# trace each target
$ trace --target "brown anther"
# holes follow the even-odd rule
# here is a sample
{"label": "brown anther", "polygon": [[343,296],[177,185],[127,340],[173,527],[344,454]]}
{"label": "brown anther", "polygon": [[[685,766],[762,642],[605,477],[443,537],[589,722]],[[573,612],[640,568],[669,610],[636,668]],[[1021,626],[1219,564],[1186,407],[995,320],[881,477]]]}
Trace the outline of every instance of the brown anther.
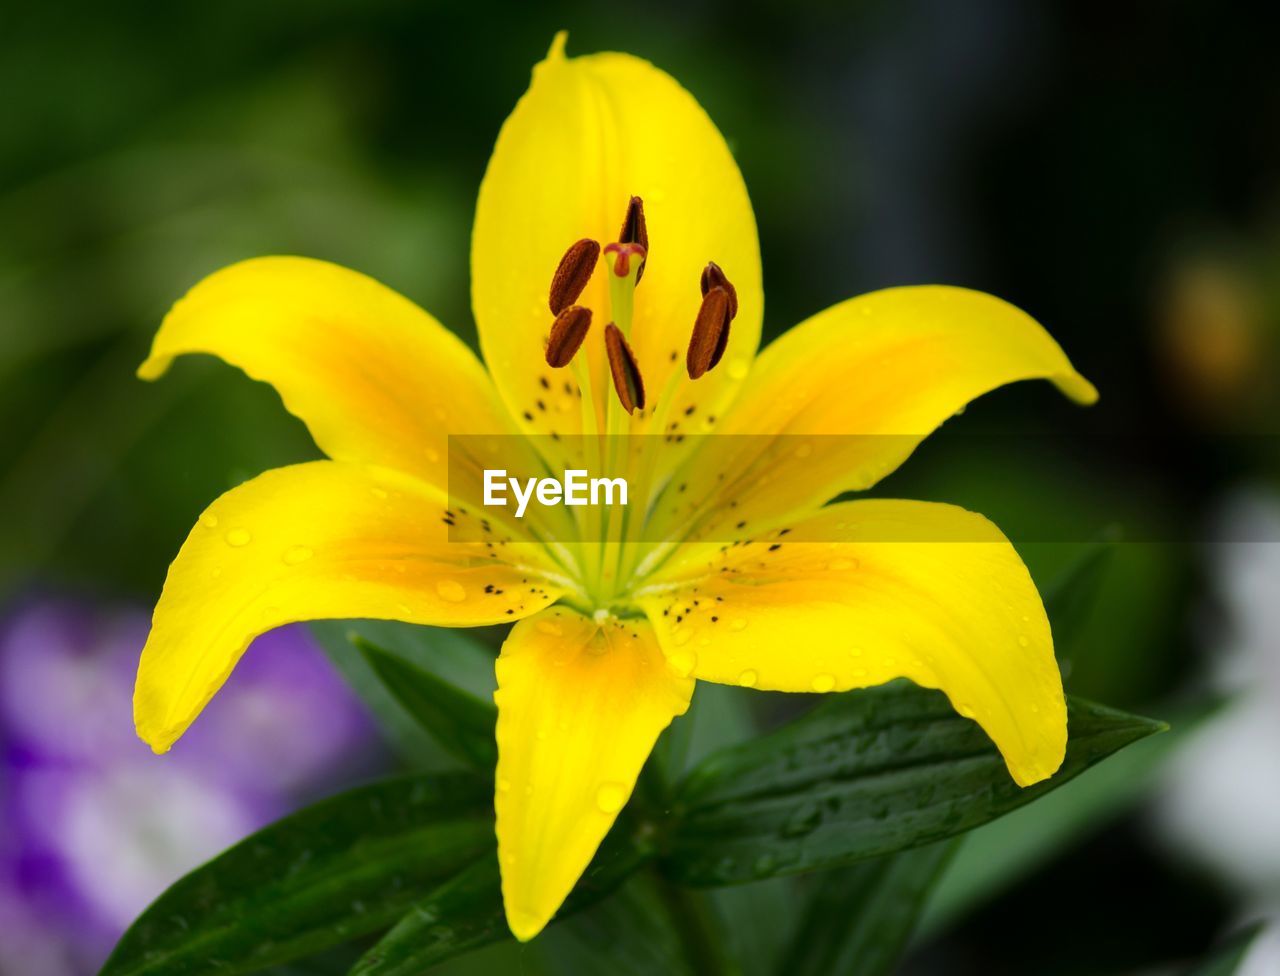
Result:
{"label": "brown anther", "polygon": [[[627,209],[621,229],[619,233],[618,242],[626,244],[639,244],[643,249],[646,256],[649,248],[649,241],[642,199],[638,196],[632,196],[629,201]],[[641,265],[636,278],[637,285],[644,274],[644,257],[642,256]]]}
{"label": "brown anther", "polygon": [[582,344],[589,330],[592,314],[589,309],[575,305],[569,305],[559,314],[553,323],[545,352],[547,364],[554,368],[560,368],[569,364]]}
{"label": "brown anther", "polygon": [[645,393],[643,381],[633,352],[622,333],[614,323],[608,323],[604,334],[609,365],[616,392],[623,407],[629,414],[645,407]]}
{"label": "brown anther", "polygon": [[633,257],[640,261],[640,269],[637,273],[637,283],[643,270],[643,264],[647,253],[644,247],[637,243],[611,243],[604,248],[605,255],[614,255],[613,273],[618,277],[624,278],[629,275],[631,267],[630,262]]}
{"label": "brown anther", "polygon": [[727,292],[729,299],[729,316],[730,320],[736,317],[738,309],[738,301],[735,288],[729,281],[720,267],[714,262],[709,261],[701,276],[701,291],[704,297],[713,288],[718,287],[722,288]]}
{"label": "brown anther", "polygon": [[588,283],[600,254],[600,245],[592,239],[581,239],[572,245],[565,253],[554,272],[550,288],[549,303],[551,312],[557,316],[576,301]]}
{"label": "brown anther", "polygon": [[730,324],[730,294],[722,287],[714,286],[705,294],[695,322],[687,353],[686,364],[689,377],[696,380],[716,365],[723,355],[728,340]]}

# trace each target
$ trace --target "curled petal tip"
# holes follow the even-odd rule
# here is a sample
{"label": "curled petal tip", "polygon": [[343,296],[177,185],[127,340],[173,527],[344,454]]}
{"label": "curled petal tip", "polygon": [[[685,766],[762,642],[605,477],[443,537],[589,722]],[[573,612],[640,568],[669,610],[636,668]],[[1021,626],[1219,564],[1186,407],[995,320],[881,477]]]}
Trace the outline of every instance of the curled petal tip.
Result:
{"label": "curled petal tip", "polygon": [[562,61],[566,59],[565,50],[567,42],[568,31],[562,29],[555,34],[548,50],[546,60],[551,61]]}
{"label": "curled petal tip", "polygon": [[1061,392],[1075,402],[1083,406],[1091,406],[1099,400],[1099,393],[1096,387],[1088,380],[1078,373],[1072,372],[1054,377],[1054,382]]}
{"label": "curled petal tip", "polygon": [[508,926],[515,938],[522,943],[530,941],[541,933],[548,921],[531,913],[508,907],[506,911]]}
{"label": "curled petal tip", "polygon": [[167,357],[150,356],[138,366],[135,372],[136,377],[145,381],[153,381],[160,378],[167,372],[171,359]]}
{"label": "curled petal tip", "polygon": [[145,726],[141,723],[135,723],[135,731],[139,739],[148,746],[155,755],[163,755],[171,749],[176,737],[162,733],[153,728]]}

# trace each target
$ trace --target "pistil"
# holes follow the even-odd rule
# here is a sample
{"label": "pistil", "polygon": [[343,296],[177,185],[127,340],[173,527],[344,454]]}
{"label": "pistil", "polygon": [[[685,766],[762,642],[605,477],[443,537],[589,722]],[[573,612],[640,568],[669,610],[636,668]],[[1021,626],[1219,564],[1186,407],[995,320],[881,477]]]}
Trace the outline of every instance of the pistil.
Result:
{"label": "pistil", "polygon": [[604,248],[605,255],[613,258],[609,279],[609,292],[612,320],[626,337],[630,338],[633,315],[635,290],[642,272],[647,252],[641,244],[614,242]]}

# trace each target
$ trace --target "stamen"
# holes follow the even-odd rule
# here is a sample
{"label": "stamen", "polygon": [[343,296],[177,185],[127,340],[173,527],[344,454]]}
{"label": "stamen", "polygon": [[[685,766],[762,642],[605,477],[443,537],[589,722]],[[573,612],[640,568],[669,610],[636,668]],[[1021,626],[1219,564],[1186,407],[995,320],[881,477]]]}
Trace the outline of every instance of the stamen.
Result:
{"label": "stamen", "polygon": [[552,326],[545,354],[547,363],[554,368],[561,368],[569,364],[585,339],[591,323],[592,314],[589,309],[575,305],[569,305],[559,314]]}
{"label": "stamen", "polygon": [[643,409],[645,405],[645,394],[643,381],[633,352],[622,333],[615,324],[610,323],[606,326],[605,335],[606,347],[611,374],[618,397],[624,409],[630,414],[637,409]]}
{"label": "stamen", "polygon": [[619,278],[627,278],[631,272],[631,260],[634,256],[639,259],[640,265],[636,278],[637,284],[642,273],[647,251],[643,245],[636,243],[625,243],[621,242],[608,244],[604,249],[606,255],[610,254],[615,255],[613,270],[614,275]]}
{"label": "stamen", "polygon": [[592,239],[581,239],[572,245],[563,256],[554,273],[550,288],[549,303],[551,312],[557,316],[576,301],[588,283],[600,254],[600,245]]}
{"label": "stamen", "polygon": [[724,289],[729,297],[729,316],[731,320],[736,317],[738,306],[738,301],[735,288],[729,281],[721,268],[714,262],[709,261],[701,276],[701,291],[704,298],[712,288],[719,287]]}
{"label": "stamen", "polygon": [[[638,196],[631,196],[618,239],[619,243],[632,244],[638,244],[643,248],[646,256],[649,248],[649,241],[643,207],[643,200]],[[643,274],[644,268],[643,256],[636,280],[638,284]]]}
{"label": "stamen", "polygon": [[730,295],[724,288],[717,286],[711,288],[705,295],[696,319],[686,357],[687,372],[691,379],[698,379],[719,362],[726,348],[730,329]]}

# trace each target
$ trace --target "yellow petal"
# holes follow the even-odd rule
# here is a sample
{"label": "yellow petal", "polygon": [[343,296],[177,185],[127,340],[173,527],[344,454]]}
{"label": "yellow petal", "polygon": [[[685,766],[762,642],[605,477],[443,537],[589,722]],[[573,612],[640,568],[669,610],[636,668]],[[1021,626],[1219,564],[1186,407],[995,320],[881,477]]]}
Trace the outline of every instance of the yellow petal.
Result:
{"label": "yellow petal", "polygon": [[504,900],[509,926],[517,938],[528,941],[546,925],[574,886],[625,803],[660,732],[688,707],[694,681],[670,671],[646,620],[611,620],[600,623],[564,608],[552,608],[515,626],[504,644],[497,665],[498,744],[499,754],[496,776],[497,831]]}
{"label": "yellow petal", "polygon": [[675,667],[701,679],[768,690],[822,692],[872,686],[901,676],[945,692],[958,712],[977,721],[998,746],[1015,781],[1024,786],[1049,777],[1062,762],[1066,739],[1065,703],[1048,621],[1036,588],[1015,550],[989,520],[956,507],[925,502],[870,500],[835,505],[794,526],[789,534],[734,547],[703,546],[641,601]]}
{"label": "yellow petal", "polygon": [[134,699],[137,733],[159,753],[169,748],[217,692],[254,636],[289,622],[332,618],[380,618],[443,626],[472,626],[510,621],[544,608],[562,592],[541,575],[541,564],[520,565],[539,558],[540,547],[529,545],[487,547],[482,543],[448,542],[442,495],[422,483],[390,470],[323,461],[272,470],[222,495],[202,514],[169,570],[140,662]]}
{"label": "yellow petal", "polygon": [[[693,462],[696,469],[677,480],[689,483],[684,499],[706,501],[699,535],[708,539],[727,525],[745,521],[747,533],[770,523],[775,516],[816,507],[846,491],[867,489],[901,464],[924,438],[976,397],[1005,384],[1028,379],[1050,379],[1070,398],[1085,404],[1095,401],[1097,392],[1073,367],[1054,339],[1026,313],[991,295],[951,286],[887,288],[829,308],[783,335],[760,355],[746,388],[719,432],[735,438],[710,438]],[[673,524],[687,523],[692,516],[687,507],[673,506],[669,516]]]}
{"label": "yellow petal", "polygon": [[[547,59],[535,68],[532,84],[502,128],[480,190],[473,236],[471,296],[485,358],[513,415],[530,415],[529,430],[578,434],[584,426],[576,400],[562,394],[562,384],[573,378],[570,370],[551,370],[544,363],[544,346],[552,321],[547,295],[554,270],[570,244],[587,237],[604,244],[617,239],[630,196],[643,197],[651,254],[635,296],[635,318],[630,337],[651,402],[682,412],[693,390],[708,410],[715,413],[741,381],[758,344],[763,305],[757,231],[744,183],[725,141],[694,98],[667,74],[638,58],[613,52],[566,59],[560,34]],[[684,357],[701,299],[700,274],[709,261],[717,261],[737,289],[739,307],[723,363],[694,385],[684,377]],[[607,296],[607,265],[602,260],[578,303],[594,311],[593,326],[579,357],[587,356],[597,390],[614,396],[605,374],[603,335],[611,316]]]}
{"label": "yellow petal", "polygon": [[441,488],[447,485],[448,434],[507,432],[510,424],[480,363],[463,343],[415,304],[365,275],[326,262],[296,257],[263,257],[234,264],[202,280],[168,313],[138,374],[146,380],[161,377],[174,357],[188,353],[213,354],[277,388],[287,409],[306,423],[320,449],[333,459],[383,465],[411,473]]}

